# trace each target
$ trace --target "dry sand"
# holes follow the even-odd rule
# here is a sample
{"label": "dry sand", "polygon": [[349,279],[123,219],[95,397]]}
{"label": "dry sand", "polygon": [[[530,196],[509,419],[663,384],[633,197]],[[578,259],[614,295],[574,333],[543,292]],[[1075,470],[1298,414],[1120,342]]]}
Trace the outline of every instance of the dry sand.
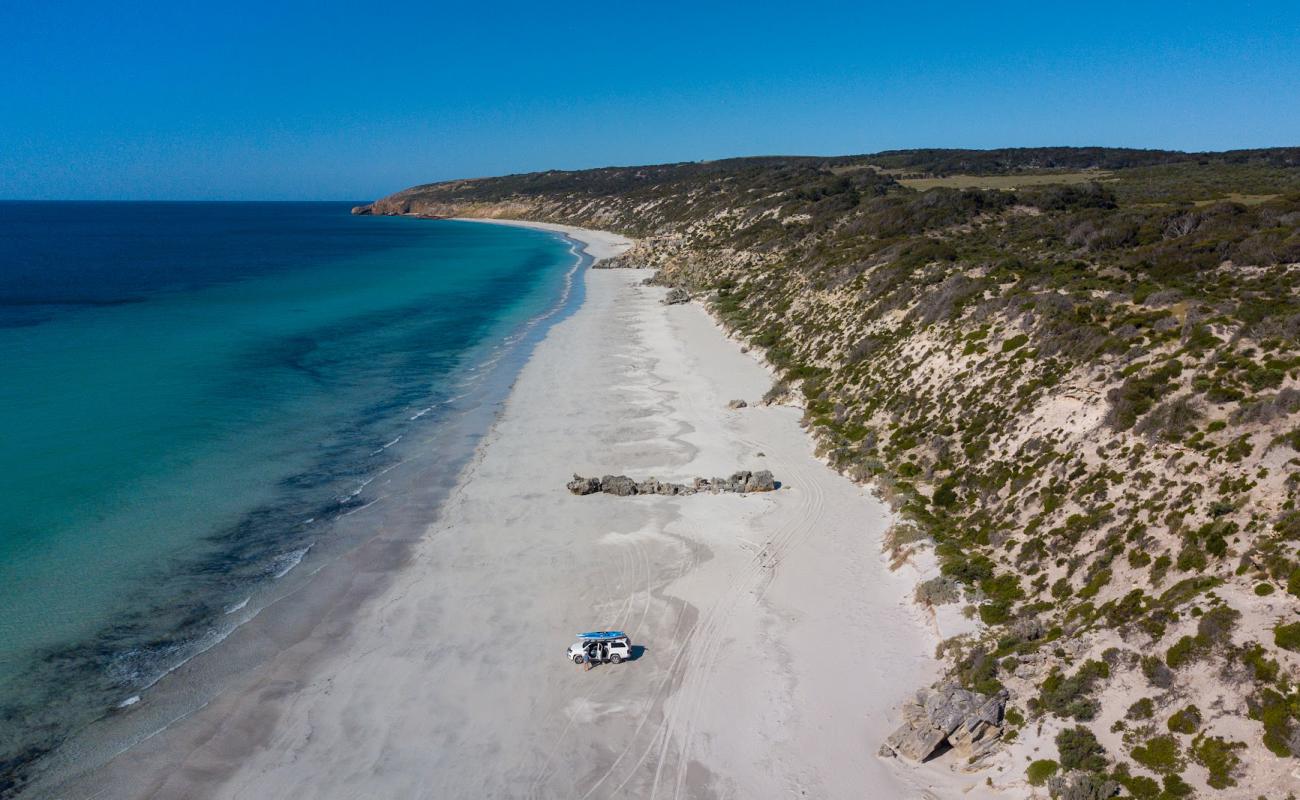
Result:
{"label": "dry sand", "polygon": [[[795,408],[726,408],[729,399],[757,400],[772,382],[767,370],[720,331],[698,305],[662,306],[663,289],[640,286],[647,272],[594,269],[584,275],[586,299],[576,312],[553,327],[523,370],[501,415],[442,513],[387,585],[351,605],[343,593],[311,622],[312,635],[260,667],[240,688],[118,760],[104,774],[105,797],[335,798],[602,797],[867,798],[978,796],[983,777],[954,775],[943,766],[912,770],[874,755],[904,697],[936,676],[934,628],[908,600],[913,577],[886,568],[879,541],[891,518],[883,504],[815,459]],[[570,474],[620,473],[678,481],[742,469],[771,469],[782,486],[773,494],[672,497],[571,496],[563,487]],[[634,661],[584,671],[563,657],[576,631],[607,628],[625,629],[641,652]],[[569,230],[599,257],[621,252],[629,243],[609,233]]]}

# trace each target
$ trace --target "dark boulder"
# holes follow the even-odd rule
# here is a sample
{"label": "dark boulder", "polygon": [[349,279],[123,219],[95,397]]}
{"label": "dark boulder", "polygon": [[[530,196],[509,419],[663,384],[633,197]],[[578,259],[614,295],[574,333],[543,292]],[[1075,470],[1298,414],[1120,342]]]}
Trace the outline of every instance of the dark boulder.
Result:
{"label": "dark boulder", "polygon": [[617,496],[629,496],[637,494],[637,486],[634,480],[626,476],[621,475],[617,476],[609,475],[601,477],[600,484],[600,490],[604,493],[611,494]]}
{"label": "dark boulder", "polygon": [[945,684],[934,689],[918,692],[916,699],[903,708],[903,723],[886,741],[879,751],[881,755],[897,755],[919,762],[929,758],[946,742],[965,763],[974,764],[992,752],[1000,741],[1003,730],[1003,714],[1008,697],[1005,688],[992,696],[974,692],[953,684]]}
{"label": "dark boulder", "polygon": [[686,290],[680,287],[676,287],[671,289],[662,301],[663,304],[668,305],[684,304],[690,302],[691,296]]}
{"label": "dark boulder", "polygon": [[567,485],[568,490],[575,495],[589,495],[600,491],[601,487],[601,481],[596,478],[585,478],[575,474],[573,478]]}
{"label": "dark boulder", "polygon": [[717,477],[710,479],[698,477],[690,484],[663,482],[651,477],[639,482],[625,475],[607,475],[600,478],[587,478],[576,474],[566,485],[571,494],[586,495],[600,492],[617,496],[651,495],[678,496],[702,493],[745,493],[773,491],[777,486],[770,471],[764,470],[753,472],[745,470],[734,473],[728,478]]}
{"label": "dark boulder", "polygon": [[745,492],[763,492],[772,491],[776,489],[775,481],[772,473],[768,470],[760,470],[751,474],[746,482],[744,489]]}

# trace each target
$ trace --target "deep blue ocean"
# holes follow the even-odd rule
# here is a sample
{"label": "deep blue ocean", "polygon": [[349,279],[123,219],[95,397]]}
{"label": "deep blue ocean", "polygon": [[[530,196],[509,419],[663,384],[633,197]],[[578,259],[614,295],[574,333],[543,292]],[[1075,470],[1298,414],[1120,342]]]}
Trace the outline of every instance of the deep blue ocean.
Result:
{"label": "deep blue ocean", "polygon": [[0,203],[0,796],[75,740],[83,752],[96,723],[138,713],[147,723],[152,689],[164,676],[209,649],[380,526],[429,524],[439,498],[468,458],[536,337],[573,302],[579,261],[571,242],[551,233],[471,223],[351,216],[346,203]]}

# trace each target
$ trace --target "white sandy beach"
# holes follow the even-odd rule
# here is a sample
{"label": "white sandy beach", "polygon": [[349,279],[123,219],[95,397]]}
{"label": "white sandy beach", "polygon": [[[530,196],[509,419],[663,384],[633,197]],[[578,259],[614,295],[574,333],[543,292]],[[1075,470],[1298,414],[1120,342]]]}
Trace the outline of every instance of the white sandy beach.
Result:
{"label": "white sandy beach", "polygon": [[[887,570],[879,549],[890,515],[880,502],[815,459],[795,408],[726,408],[732,398],[755,402],[772,383],[767,369],[719,331],[699,305],[662,306],[663,289],[640,286],[646,271],[588,270],[584,305],[553,327],[523,370],[499,419],[437,521],[389,583],[353,607],[344,593],[314,621],[309,641],[290,646],[197,715],[116,760],[104,773],[104,797],[335,798],[604,797],[867,798],[978,796],[984,778],[951,774],[942,765],[914,771],[875,755],[905,697],[937,676],[934,630],[909,600],[911,577]],[[571,496],[564,488],[571,472],[680,480],[770,468],[782,486],[773,494],[672,497]],[[583,671],[562,656],[577,630],[624,629],[644,651],[631,662]],[[610,234],[571,230],[599,258],[620,252],[628,242]]]}

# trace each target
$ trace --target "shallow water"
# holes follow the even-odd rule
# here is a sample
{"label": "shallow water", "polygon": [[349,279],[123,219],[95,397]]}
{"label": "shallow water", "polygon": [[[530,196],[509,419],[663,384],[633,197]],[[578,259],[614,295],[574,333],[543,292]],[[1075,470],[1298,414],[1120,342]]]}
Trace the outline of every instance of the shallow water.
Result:
{"label": "shallow water", "polygon": [[349,215],[347,204],[0,203],[0,578],[0,792],[105,715],[145,713],[151,686],[175,667],[215,644],[379,525],[394,525],[391,507],[402,505],[401,525],[424,525],[487,425],[530,343],[571,297],[576,258],[569,242],[550,233],[496,226]]}

